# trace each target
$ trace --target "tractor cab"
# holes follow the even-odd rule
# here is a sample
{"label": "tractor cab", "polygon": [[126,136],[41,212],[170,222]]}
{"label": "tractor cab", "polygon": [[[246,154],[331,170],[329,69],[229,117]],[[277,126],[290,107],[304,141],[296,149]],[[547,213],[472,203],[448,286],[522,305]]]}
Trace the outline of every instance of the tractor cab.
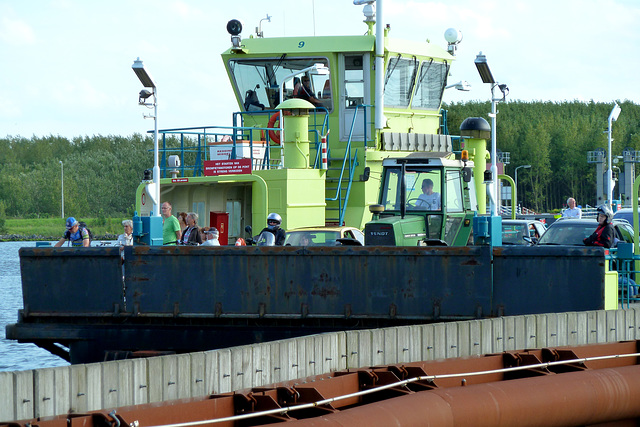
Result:
{"label": "tractor cab", "polygon": [[379,204],[370,206],[370,210],[373,214],[373,220],[365,225],[365,245],[400,246],[465,246],[470,242],[472,227],[472,218],[477,210],[477,202],[471,169],[473,165],[467,160],[457,160],[452,153],[440,153],[427,152],[412,154],[404,158],[390,158],[384,160]]}

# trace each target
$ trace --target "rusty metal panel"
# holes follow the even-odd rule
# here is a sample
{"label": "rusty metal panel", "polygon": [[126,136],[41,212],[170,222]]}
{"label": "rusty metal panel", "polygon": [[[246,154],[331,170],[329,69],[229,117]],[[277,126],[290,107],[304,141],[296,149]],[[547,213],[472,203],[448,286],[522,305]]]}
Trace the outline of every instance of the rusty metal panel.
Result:
{"label": "rusty metal panel", "polygon": [[126,247],[125,252],[125,276],[127,301],[140,315],[167,314],[211,315],[219,317],[239,315],[262,317],[298,318],[303,317],[428,319],[447,318],[472,318],[490,312],[490,253],[487,247],[439,248],[419,248],[317,247],[307,248],[279,247]]}
{"label": "rusty metal panel", "polygon": [[584,247],[527,247],[512,246],[494,249],[494,292],[492,308],[494,315],[516,315],[543,313],[597,310],[604,309],[604,252],[602,248]]}
{"label": "rusty metal panel", "polygon": [[68,313],[78,314],[87,313],[114,313],[116,307],[123,308],[123,287],[121,261],[118,247],[64,248],[44,248],[23,248],[19,249],[24,306],[27,313],[33,314],[38,312],[63,314]]}

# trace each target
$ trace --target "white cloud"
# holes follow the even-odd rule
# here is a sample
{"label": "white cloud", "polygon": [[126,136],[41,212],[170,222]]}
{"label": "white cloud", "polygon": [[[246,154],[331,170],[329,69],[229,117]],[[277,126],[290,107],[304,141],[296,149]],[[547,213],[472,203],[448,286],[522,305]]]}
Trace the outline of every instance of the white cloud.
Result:
{"label": "white cloud", "polygon": [[183,1],[178,1],[172,4],[171,9],[180,17],[184,19],[196,17],[198,14],[196,9],[192,7],[188,4]]}
{"label": "white cloud", "polygon": [[12,118],[20,116],[21,112],[20,108],[17,104],[13,102],[13,100],[6,96],[0,93],[0,116],[6,118]]}
{"label": "white cloud", "polygon": [[9,45],[20,46],[34,44],[36,40],[35,34],[31,27],[25,22],[21,20],[8,18],[4,16],[0,22],[0,40]]}

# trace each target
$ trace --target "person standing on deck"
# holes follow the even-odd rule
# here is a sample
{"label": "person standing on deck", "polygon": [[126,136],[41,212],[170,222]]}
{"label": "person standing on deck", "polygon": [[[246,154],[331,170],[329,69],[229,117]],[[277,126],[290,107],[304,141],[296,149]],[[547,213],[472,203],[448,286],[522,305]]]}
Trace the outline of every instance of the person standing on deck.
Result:
{"label": "person standing on deck", "polygon": [[170,202],[164,202],[161,207],[163,219],[163,245],[177,245],[177,242],[181,239],[181,234],[180,225],[177,218],[172,215],[172,206]]}
{"label": "person standing on deck", "polygon": [[133,237],[132,232],[133,228],[133,224],[132,220],[127,220],[122,221],[124,232],[123,234],[119,235],[117,240],[117,244],[121,246],[133,246]]}
{"label": "person standing on deck", "polygon": [[61,247],[65,241],[69,241],[72,247],[90,247],[90,238],[88,230],[84,227],[81,228],[78,221],[73,217],[69,217],[66,221],[66,230],[63,236],[53,247]]}
{"label": "person standing on deck", "polygon": [[218,241],[219,235],[219,233],[217,229],[218,228],[212,227],[208,228],[205,228],[203,231],[206,237],[206,240],[207,241],[203,242],[201,246],[220,246],[219,239]]}
{"label": "person standing on deck", "polygon": [[574,218],[581,219],[582,215],[582,210],[578,207],[576,207],[576,203],[575,199],[570,197],[567,201],[568,208],[563,212],[562,217],[565,218]]}
{"label": "person standing on deck", "polygon": [[200,232],[199,228],[197,225],[198,215],[193,212],[189,212],[186,218],[187,228],[183,229],[182,235],[178,242],[181,245],[200,245],[203,241]]}

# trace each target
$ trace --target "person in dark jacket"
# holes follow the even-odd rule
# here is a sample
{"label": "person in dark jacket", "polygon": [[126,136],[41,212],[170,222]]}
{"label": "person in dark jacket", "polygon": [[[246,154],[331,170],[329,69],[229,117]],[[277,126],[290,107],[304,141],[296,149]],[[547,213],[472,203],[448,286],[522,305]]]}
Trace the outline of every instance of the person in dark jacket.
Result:
{"label": "person in dark jacket", "polygon": [[284,245],[286,234],[285,230],[281,228],[282,219],[280,215],[276,213],[270,213],[267,218],[267,228],[263,229],[261,233],[267,231],[273,233],[275,237],[275,245],[280,246]]}
{"label": "person in dark jacket", "polygon": [[599,224],[593,234],[583,240],[584,244],[588,246],[598,246],[607,248],[611,248],[614,242],[615,232],[613,225],[612,226],[613,213],[607,205],[602,205],[597,208],[598,217],[597,218]]}
{"label": "person in dark jacket", "polygon": [[197,225],[198,215],[193,212],[189,212],[186,217],[187,227],[182,234],[179,244],[184,245],[197,245],[202,244],[203,240],[199,229]]}

